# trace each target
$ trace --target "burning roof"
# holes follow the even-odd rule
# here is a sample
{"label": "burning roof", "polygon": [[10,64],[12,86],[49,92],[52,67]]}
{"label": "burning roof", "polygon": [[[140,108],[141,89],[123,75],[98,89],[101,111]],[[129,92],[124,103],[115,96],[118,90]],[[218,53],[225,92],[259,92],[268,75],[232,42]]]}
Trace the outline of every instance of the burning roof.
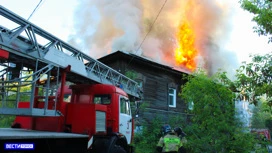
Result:
{"label": "burning roof", "polygon": [[188,71],[185,69],[178,69],[174,67],[167,65],[161,64],[148,57],[140,56],[133,53],[128,52],[124,51],[116,51],[109,54],[98,59],[100,61],[106,64],[111,59],[121,59],[123,56],[123,58],[128,60],[129,62],[129,63],[133,61],[133,62],[135,61],[139,62],[140,60],[140,63],[144,63],[144,65],[149,65],[155,68],[155,67],[161,69],[167,70],[172,72],[175,73],[179,74],[183,73],[190,74],[190,71]]}
{"label": "burning roof", "polygon": [[226,53],[227,51],[221,47],[225,40],[228,29],[228,20],[231,11],[228,0],[172,0],[166,2],[162,0],[114,0],[110,1],[102,0],[94,0],[90,1],[79,1],[77,14],[82,15],[76,18],[75,26],[76,28],[75,35],[70,37],[81,41],[71,40],[71,42],[77,42],[76,46],[83,46],[84,50],[88,50],[88,54],[96,58],[98,58],[118,50],[122,50],[140,56],[149,58],[158,63],[171,66],[175,68],[192,72],[198,67],[206,68],[211,73],[215,72],[219,68],[223,68],[237,62],[233,54]]}

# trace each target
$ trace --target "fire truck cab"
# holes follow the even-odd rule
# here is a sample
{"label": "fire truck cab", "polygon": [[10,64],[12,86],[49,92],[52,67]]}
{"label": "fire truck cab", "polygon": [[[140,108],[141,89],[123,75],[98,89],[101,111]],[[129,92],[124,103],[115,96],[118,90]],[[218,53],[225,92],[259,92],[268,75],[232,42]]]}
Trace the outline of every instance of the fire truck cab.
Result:
{"label": "fire truck cab", "polygon": [[[130,104],[128,96],[124,91],[117,87],[110,85],[97,84],[95,85],[75,85],[71,86],[72,91],[71,102],[67,104],[67,108],[65,122],[65,126],[69,128],[72,133],[82,133],[86,132],[90,135],[90,139],[88,143],[88,148],[95,150],[99,152],[104,152],[106,148],[111,150],[117,145],[125,150],[130,153],[130,147],[127,145],[131,144],[133,135],[133,121],[131,113]],[[113,138],[114,143],[112,142],[104,146],[100,146],[103,144]]]}
{"label": "fire truck cab", "polygon": [[[12,127],[19,127],[25,129],[40,131],[62,132],[86,135],[90,138],[86,142],[87,150],[91,152],[104,153],[109,153],[116,149],[119,153],[126,152],[132,152],[132,147],[130,146],[133,136],[133,122],[128,95],[121,89],[113,85],[99,84],[95,84],[93,85],[71,85],[70,88],[65,86],[63,99],[58,98],[60,104],[58,110],[60,110],[61,116],[59,117],[35,117],[17,116]],[[34,106],[44,108],[44,102],[39,100],[43,98],[37,98]],[[29,107],[29,102],[20,102],[18,107],[25,108]],[[53,97],[48,106],[52,110],[54,105]]]}

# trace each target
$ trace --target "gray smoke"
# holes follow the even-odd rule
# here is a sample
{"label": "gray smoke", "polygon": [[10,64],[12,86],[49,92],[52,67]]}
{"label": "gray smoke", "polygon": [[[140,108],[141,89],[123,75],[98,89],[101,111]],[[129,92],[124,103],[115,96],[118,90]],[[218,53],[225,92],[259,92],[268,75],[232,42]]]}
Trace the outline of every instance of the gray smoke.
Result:
{"label": "gray smoke", "polygon": [[222,48],[228,38],[229,25],[232,9],[227,0],[168,0],[167,2],[141,47],[140,45],[144,37],[151,27],[160,9],[165,0],[83,0],[80,1],[75,14],[75,30],[69,41],[83,50],[92,57],[97,58],[119,50],[131,52],[140,55],[148,57],[160,63],[172,66],[183,71],[185,67],[176,65],[174,55],[175,48],[177,47],[176,34],[178,31],[178,27],[184,20],[188,20],[191,24],[196,36],[195,45],[199,56],[195,58],[199,66],[206,68],[211,73],[215,73],[219,67],[226,71],[230,71],[234,69],[232,66],[238,65],[237,59],[235,54]]}
{"label": "gray smoke", "polygon": [[84,49],[86,53],[94,57],[98,57],[103,56],[113,51],[119,50],[132,52],[138,49],[141,38],[141,31],[142,25],[141,21],[142,17],[142,13],[141,2],[137,0],[111,0],[113,1],[105,0],[84,0],[79,2],[75,16],[76,21],[75,28],[75,34],[70,37],[71,39],[70,41],[74,43],[78,43],[76,39],[81,39],[79,43]]}

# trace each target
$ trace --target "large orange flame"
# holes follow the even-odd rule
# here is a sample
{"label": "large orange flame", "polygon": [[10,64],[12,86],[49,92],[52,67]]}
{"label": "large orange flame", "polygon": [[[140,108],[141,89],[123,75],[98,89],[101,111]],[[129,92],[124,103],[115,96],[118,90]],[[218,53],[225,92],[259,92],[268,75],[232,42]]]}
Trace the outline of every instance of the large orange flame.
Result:
{"label": "large orange flame", "polygon": [[191,71],[195,70],[197,65],[195,61],[195,59],[197,55],[197,51],[195,47],[195,34],[189,22],[188,21],[184,21],[179,25],[177,34],[176,34],[178,46],[175,50],[175,56],[176,64],[179,66],[184,66],[190,70]]}

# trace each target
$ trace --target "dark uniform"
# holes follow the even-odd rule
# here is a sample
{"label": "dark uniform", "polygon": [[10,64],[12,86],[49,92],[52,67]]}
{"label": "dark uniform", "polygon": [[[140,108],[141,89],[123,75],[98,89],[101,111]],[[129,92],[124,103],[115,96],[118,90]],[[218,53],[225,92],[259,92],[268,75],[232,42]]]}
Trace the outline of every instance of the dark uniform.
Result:
{"label": "dark uniform", "polygon": [[181,127],[178,127],[174,129],[176,135],[180,138],[182,145],[179,149],[178,153],[186,153],[186,149],[184,148],[183,144],[187,143],[187,139],[185,137],[186,135],[183,131]]}

